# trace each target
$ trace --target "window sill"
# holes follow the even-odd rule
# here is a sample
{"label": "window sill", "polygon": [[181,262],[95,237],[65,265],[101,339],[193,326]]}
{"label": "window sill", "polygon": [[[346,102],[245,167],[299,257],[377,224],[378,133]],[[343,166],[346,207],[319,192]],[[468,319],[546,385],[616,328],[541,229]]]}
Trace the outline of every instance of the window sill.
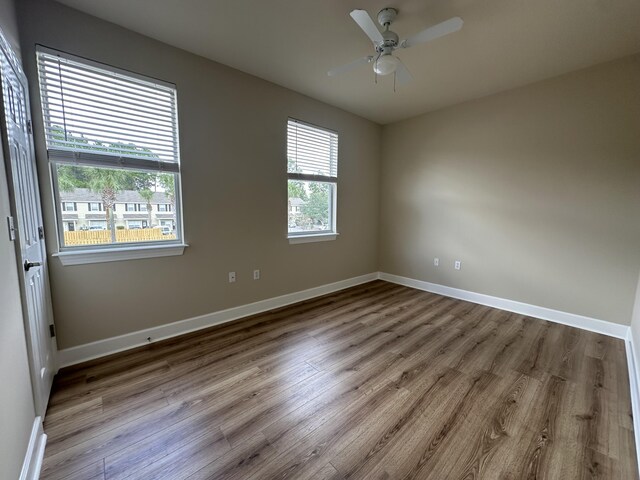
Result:
{"label": "window sill", "polygon": [[289,236],[288,239],[290,244],[294,244],[307,243],[327,241],[332,241],[337,239],[338,233],[324,233],[320,234],[311,234],[305,235]]}
{"label": "window sill", "polygon": [[52,255],[58,257],[64,266],[98,263],[149,258],[182,255],[187,244],[172,244],[170,245],[136,246],[130,247],[122,247],[106,249],[98,249],[71,251],[63,251]]}

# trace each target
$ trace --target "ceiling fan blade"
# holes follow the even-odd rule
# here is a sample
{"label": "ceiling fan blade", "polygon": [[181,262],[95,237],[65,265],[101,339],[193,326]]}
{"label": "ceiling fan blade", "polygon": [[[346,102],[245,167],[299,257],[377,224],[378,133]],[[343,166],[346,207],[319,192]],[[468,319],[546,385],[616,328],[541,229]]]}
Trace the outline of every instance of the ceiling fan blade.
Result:
{"label": "ceiling fan blade", "polygon": [[400,85],[405,85],[411,82],[413,78],[409,71],[398,57],[398,64],[395,72],[396,78],[396,82]]}
{"label": "ceiling fan blade", "polygon": [[369,63],[373,61],[374,56],[366,56],[349,63],[332,69],[328,71],[328,76],[334,76],[339,75],[348,71],[360,65]]}
{"label": "ceiling fan blade", "polygon": [[353,19],[360,27],[371,40],[375,44],[383,43],[384,39],[381,33],[369,15],[366,10],[360,10],[356,9],[351,12],[350,15]]}
{"label": "ceiling fan blade", "polygon": [[448,34],[453,33],[461,29],[463,25],[463,20],[459,17],[454,17],[436,25],[428,28],[408,38],[401,42],[400,47],[407,48],[417,44],[428,42]]}

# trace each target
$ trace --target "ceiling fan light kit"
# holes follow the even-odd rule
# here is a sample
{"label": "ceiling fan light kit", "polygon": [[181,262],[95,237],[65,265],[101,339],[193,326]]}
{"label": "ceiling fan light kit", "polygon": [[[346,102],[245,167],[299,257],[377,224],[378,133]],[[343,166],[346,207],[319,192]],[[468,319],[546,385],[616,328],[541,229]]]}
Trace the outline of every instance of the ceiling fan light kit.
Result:
{"label": "ceiling fan light kit", "polygon": [[376,74],[381,76],[388,75],[396,71],[399,63],[399,59],[390,54],[386,54],[379,57],[374,63],[373,69]]}
{"label": "ceiling fan light kit", "polygon": [[328,76],[335,76],[346,72],[362,64],[373,63],[373,69],[376,75],[389,75],[395,72],[395,80],[400,84],[406,84],[412,79],[408,70],[397,56],[392,55],[397,48],[408,48],[415,45],[428,42],[461,29],[463,22],[461,18],[455,17],[426,29],[400,42],[398,34],[389,29],[399,12],[393,8],[384,8],[377,14],[377,21],[385,29],[381,32],[365,10],[354,10],[349,14],[373,43],[375,54],[364,57],[342,66],[333,69],[328,72]]}

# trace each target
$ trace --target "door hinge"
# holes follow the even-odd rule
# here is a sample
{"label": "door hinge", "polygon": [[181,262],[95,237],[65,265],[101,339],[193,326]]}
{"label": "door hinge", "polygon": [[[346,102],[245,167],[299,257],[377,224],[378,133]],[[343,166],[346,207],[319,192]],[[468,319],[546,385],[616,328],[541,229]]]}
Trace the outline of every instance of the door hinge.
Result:
{"label": "door hinge", "polygon": [[27,122],[27,130],[29,134],[32,134],[32,122],[33,121],[29,120]]}
{"label": "door hinge", "polygon": [[49,325],[50,337],[52,337],[52,338],[56,336],[55,332],[55,328],[54,324],[51,324]]}
{"label": "door hinge", "polygon": [[9,235],[9,239],[10,241],[14,241],[16,237],[16,233],[15,229],[14,220],[12,216],[8,216],[7,219]]}
{"label": "door hinge", "polygon": [[43,226],[39,226],[41,227],[38,227],[38,233],[39,239],[44,239],[44,230]]}

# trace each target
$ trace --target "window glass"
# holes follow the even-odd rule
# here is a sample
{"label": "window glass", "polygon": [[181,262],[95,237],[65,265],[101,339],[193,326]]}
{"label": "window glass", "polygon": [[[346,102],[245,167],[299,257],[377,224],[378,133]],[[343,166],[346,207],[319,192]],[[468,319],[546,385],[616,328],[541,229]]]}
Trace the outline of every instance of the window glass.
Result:
{"label": "window glass", "polygon": [[[153,206],[175,200],[176,175],[166,173],[138,172],[126,169],[104,169],[95,167],[58,165],[54,172],[59,184],[71,185],[59,192],[63,205],[68,205],[67,199],[73,199],[78,207],[73,213],[62,211],[64,247],[149,242],[168,242],[177,240],[176,232],[173,227],[169,235],[161,229],[168,223],[175,226],[179,220],[174,212],[166,212],[160,216]],[[146,206],[147,198],[152,207],[149,211],[137,211],[131,207],[141,203]],[[139,186],[145,184],[146,190],[140,191]],[[96,179],[101,179],[105,183],[98,184]],[[74,224],[71,229],[68,222],[72,220]],[[114,208],[121,203],[124,207]],[[102,233],[89,233],[98,231]]]}

